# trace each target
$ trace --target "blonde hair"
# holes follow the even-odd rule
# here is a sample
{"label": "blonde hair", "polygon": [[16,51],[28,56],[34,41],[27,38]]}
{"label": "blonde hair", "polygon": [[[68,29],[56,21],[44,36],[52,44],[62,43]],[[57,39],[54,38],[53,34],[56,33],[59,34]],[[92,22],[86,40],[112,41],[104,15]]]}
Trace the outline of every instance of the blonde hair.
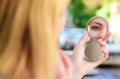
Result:
{"label": "blonde hair", "polygon": [[56,29],[57,26],[55,24],[58,19],[59,19],[59,15],[63,7],[63,5],[67,5],[67,0],[62,0],[64,1],[58,0],[0,0],[0,76],[4,78],[2,79],[29,79],[29,77],[32,77],[34,79],[55,79],[56,73],[57,62],[59,57],[58,56],[58,50],[54,34],[53,34]]}

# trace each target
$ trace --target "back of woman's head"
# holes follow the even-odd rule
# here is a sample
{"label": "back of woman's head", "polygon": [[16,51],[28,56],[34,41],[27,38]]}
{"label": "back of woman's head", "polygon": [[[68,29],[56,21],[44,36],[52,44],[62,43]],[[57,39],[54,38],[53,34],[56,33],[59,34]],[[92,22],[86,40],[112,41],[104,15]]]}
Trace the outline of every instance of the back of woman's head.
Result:
{"label": "back of woman's head", "polygon": [[4,78],[2,79],[27,79],[30,77],[32,77],[34,79],[53,79],[55,78],[56,68],[58,59],[57,46],[56,42],[57,43],[56,39],[54,35],[55,30],[57,30],[56,25],[56,23],[59,18],[60,13],[63,8],[67,5],[67,0],[0,0],[0,76]]}

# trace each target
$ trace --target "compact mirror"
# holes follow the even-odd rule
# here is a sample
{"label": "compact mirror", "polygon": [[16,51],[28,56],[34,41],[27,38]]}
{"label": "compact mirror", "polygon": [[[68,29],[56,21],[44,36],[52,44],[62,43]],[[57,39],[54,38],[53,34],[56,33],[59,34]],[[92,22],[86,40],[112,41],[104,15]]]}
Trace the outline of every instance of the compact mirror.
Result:
{"label": "compact mirror", "polygon": [[107,36],[108,32],[108,23],[106,19],[100,16],[95,16],[91,18],[88,22],[86,27],[89,35],[90,37],[91,38],[96,40],[101,39],[103,39]]}
{"label": "compact mirror", "polygon": [[90,37],[90,40],[86,43],[85,50],[85,59],[87,59],[89,61],[96,61],[102,58],[103,58],[103,54],[101,48],[101,47],[98,42],[99,39],[103,40],[107,37],[108,33],[108,24],[107,20],[100,16],[95,16],[93,17],[88,21],[86,29],[87,30]]}

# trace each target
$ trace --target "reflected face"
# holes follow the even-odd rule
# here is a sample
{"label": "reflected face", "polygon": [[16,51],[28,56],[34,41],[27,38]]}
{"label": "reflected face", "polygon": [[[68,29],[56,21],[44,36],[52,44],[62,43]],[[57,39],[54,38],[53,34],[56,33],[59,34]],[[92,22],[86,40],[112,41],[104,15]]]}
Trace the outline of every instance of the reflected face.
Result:
{"label": "reflected face", "polygon": [[103,39],[107,36],[108,32],[108,24],[106,20],[104,18],[100,17],[95,17],[91,19],[90,19],[87,26],[87,30],[89,34],[92,39]]}

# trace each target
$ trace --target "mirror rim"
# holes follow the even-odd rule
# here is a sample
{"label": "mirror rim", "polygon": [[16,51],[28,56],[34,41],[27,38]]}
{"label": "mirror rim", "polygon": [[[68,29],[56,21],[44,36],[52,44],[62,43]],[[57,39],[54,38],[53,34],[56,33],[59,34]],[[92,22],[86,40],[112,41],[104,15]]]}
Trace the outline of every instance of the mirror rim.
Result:
{"label": "mirror rim", "polygon": [[95,16],[91,17],[88,21],[86,25],[86,30],[88,33],[91,39],[96,39],[94,38],[93,38],[89,31],[88,32],[88,27],[90,23],[91,22],[96,19],[99,18],[103,20],[106,24],[106,26],[107,28],[105,37],[101,38],[102,39],[104,40],[106,37],[108,33],[109,29],[109,23],[108,22],[104,17],[100,16]]}

